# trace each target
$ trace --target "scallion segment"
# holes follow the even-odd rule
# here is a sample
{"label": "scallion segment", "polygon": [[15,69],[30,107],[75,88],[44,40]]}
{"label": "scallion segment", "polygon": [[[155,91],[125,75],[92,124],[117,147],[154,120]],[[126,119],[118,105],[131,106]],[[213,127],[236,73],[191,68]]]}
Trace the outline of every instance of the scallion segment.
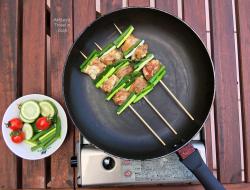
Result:
{"label": "scallion segment", "polygon": [[83,72],[86,68],[93,60],[99,56],[99,52],[96,50],[94,50],[89,56],[80,66],[81,73],[82,72]]}
{"label": "scallion segment", "polygon": [[154,55],[150,53],[148,53],[147,56],[135,64],[134,67],[135,68],[134,72],[139,72],[148,62],[154,58]]}
{"label": "scallion segment", "polygon": [[134,28],[131,24],[117,39],[113,42],[116,47],[119,48],[123,43],[130,35],[134,30]]}
{"label": "scallion segment", "polygon": [[126,101],[121,105],[119,106],[117,110],[117,114],[120,115],[131,103],[135,100],[136,96],[136,95],[133,91],[128,97]]}

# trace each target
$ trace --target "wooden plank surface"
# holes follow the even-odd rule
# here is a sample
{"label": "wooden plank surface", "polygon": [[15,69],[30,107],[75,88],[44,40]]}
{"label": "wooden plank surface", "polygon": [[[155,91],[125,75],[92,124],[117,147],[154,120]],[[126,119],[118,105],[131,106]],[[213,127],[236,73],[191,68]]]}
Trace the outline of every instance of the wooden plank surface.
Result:
{"label": "wooden plank surface", "polygon": [[[1,99],[0,104],[0,117],[3,118],[3,115],[8,106],[19,94],[18,85],[18,76],[17,74],[19,66],[19,58],[18,53],[20,53],[19,49],[19,43],[20,41],[18,37],[19,27],[18,19],[19,13],[18,6],[19,8],[19,1],[15,1],[1,0],[0,3],[0,66],[0,95]],[[0,148],[1,152],[0,161],[0,169],[1,173],[0,182],[0,189],[18,188],[18,178],[19,178],[17,170],[18,169],[17,162],[17,158],[7,147],[4,141],[3,137],[1,132],[0,137]]]}
{"label": "wooden plank surface", "polygon": [[[23,50],[22,61],[23,67],[22,74],[23,83],[22,85],[23,95],[35,93],[39,93],[42,94],[46,93],[46,54],[45,56],[46,48],[46,44],[45,11],[46,6],[45,1],[39,0],[40,1],[27,0],[23,0],[23,28],[22,32],[23,40]],[[22,175],[22,182],[23,188],[45,188],[45,160],[44,160],[31,161],[23,160]]]}
{"label": "wooden plank surface", "polygon": [[112,11],[122,8],[122,0],[101,0],[100,2],[100,6],[101,10],[100,8],[102,14],[105,14]]}
{"label": "wooden plank surface", "polygon": [[210,4],[210,8],[212,36],[212,56],[215,64],[216,84],[215,114],[217,145],[217,151],[218,173],[219,179],[224,183],[237,183],[241,181],[240,137],[239,132],[240,130],[238,110],[237,83],[236,62],[234,40],[233,18],[232,7],[232,1],[224,0],[216,1],[218,0],[212,0]]}
{"label": "wooden plank surface", "polygon": [[250,14],[250,1],[244,0],[237,0],[236,3],[237,33],[238,31],[239,57],[240,70],[241,82],[241,92],[242,102],[243,124],[243,131],[244,143],[245,165],[246,181],[250,183],[250,87],[249,83],[250,79],[250,26],[249,22]]}
{"label": "wooden plank surface", "polygon": [[[50,73],[51,83],[51,96],[62,104],[63,104],[62,89],[62,76],[64,65],[68,52],[68,51],[72,44],[73,40],[73,14],[72,9],[73,5],[71,0],[52,0],[51,3],[51,66],[50,64],[51,69]],[[74,171],[71,167],[70,162],[71,155],[72,157],[74,153],[74,127],[69,124],[68,129],[67,136],[62,146],[51,157],[51,182],[50,187],[55,188],[63,188],[74,187]]]}
{"label": "wooden plank surface", "polygon": [[155,3],[155,7],[162,10],[166,11],[171,14],[175,16],[178,16],[178,9],[177,0],[156,0]]}
{"label": "wooden plank surface", "polygon": [[128,6],[133,7],[149,7],[150,5],[150,1],[148,0],[128,0]]}
{"label": "wooden plank surface", "polygon": [[[199,36],[205,45],[207,43],[206,32],[206,15],[205,4],[205,0],[186,0],[184,1],[183,2],[183,20],[189,24],[192,28]],[[212,142],[211,127],[211,123],[210,116],[204,125],[205,129],[205,140],[206,150],[207,164],[210,169],[213,169],[212,149]]]}
{"label": "wooden plank surface", "polygon": [[[95,1],[91,0],[84,0],[84,4],[82,0],[74,0],[74,16],[73,14],[74,19],[73,24],[74,22],[74,27],[73,25],[74,30],[73,39],[76,40],[80,34],[91,22],[95,20],[96,16],[96,6]],[[78,129],[75,128],[75,144],[78,140],[79,142],[79,137],[80,133]],[[77,170],[75,170],[75,188],[77,185],[77,180],[76,178],[77,174]],[[71,124],[72,126],[74,125],[72,124]],[[83,51],[84,53],[84,50]]]}

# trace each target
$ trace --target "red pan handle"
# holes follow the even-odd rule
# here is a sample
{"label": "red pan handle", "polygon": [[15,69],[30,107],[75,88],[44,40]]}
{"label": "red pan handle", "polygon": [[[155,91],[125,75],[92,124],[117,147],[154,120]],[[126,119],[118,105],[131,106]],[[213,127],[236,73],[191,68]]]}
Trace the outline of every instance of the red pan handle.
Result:
{"label": "red pan handle", "polygon": [[179,150],[178,149],[177,154],[180,157],[180,161],[194,174],[204,187],[207,190],[225,190],[225,189],[221,183],[216,179],[207,166],[204,162],[199,153],[197,149],[195,149],[190,143]]}

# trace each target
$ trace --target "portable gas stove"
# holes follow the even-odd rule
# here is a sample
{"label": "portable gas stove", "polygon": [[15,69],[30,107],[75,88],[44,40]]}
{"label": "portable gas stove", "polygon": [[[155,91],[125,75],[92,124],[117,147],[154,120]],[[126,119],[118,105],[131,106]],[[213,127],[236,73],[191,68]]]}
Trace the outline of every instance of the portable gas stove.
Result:
{"label": "portable gas stove", "polygon": [[[145,184],[155,184],[178,183],[195,183],[198,181],[195,177],[179,160],[179,159],[175,153],[157,159],[141,161],[135,160],[130,160],[122,159],[109,155],[88,142],[84,137],[80,135],[80,142],[77,143],[76,150],[77,156],[72,157],[71,162],[72,167],[77,167],[77,180],[78,186],[113,186]],[[204,161],[206,162],[206,158],[204,142],[201,137],[202,137],[202,133],[197,135],[193,138],[191,142],[194,147],[198,149]]]}

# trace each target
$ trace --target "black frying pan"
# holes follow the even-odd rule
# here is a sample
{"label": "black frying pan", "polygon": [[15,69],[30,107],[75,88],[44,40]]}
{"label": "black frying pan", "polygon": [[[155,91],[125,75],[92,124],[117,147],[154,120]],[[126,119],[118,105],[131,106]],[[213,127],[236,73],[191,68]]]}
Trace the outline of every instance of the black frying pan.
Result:
{"label": "black frying pan", "polygon": [[[148,159],[160,157],[171,153],[178,150],[190,141],[195,134],[199,132],[209,113],[214,97],[215,84],[213,64],[205,47],[202,42],[193,30],[183,22],[177,18],[167,13],[155,9],[145,8],[127,8],[110,13],[98,19],[85,29],[73,45],[66,62],[63,78],[63,89],[66,105],[69,113],[75,125],[87,139],[101,149],[110,154],[124,158],[133,159]],[[105,101],[105,94],[95,87],[90,78],[79,71],[79,67],[83,60],[83,56],[78,52],[82,51],[88,55],[92,50],[96,48],[93,42],[96,42],[103,46],[114,40],[119,34],[112,23],[116,23],[123,31],[128,25],[132,24],[135,28],[134,34],[149,44],[149,50],[167,67],[167,74],[163,80],[194,117],[196,121],[191,121],[187,116],[176,104],[163,88],[159,85],[147,96],[175,129],[179,133],[175,136],[164,124],[161,120],[143,100],[133,106],[167,144],[165,147],[148,131],[137,117],[128,109],[120,116],[115,115],[117,106],[112,102]],[[224,188],[211,175],[204,163],[199,159],[198,170],[202,170],[202,176],[197,175],[197,168],[192,168],[187,163],[188,166],[208,189],[219,189]],[[192,157],[199,158],[198,153],[187,148],[182,150],[187,153],[194,153],[190,156],[183,160],[191,164],[194,163]],[[205,176],[209,174],[211,178]]]}

